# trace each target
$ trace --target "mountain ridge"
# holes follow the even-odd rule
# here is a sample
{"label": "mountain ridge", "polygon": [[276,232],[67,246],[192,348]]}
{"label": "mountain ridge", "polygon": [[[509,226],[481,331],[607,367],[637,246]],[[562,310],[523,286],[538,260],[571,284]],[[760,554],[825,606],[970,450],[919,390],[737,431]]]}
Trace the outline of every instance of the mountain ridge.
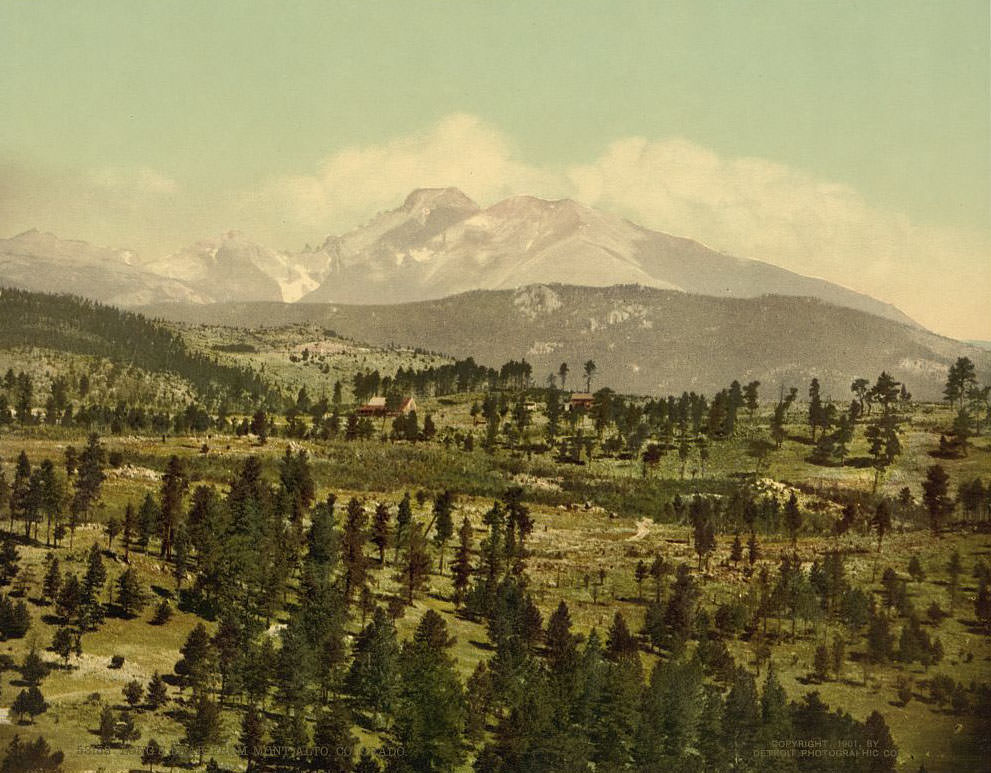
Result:
{"label": "mountain ridge", "polygon": [[364,224],[342,234],[327,236],[319,247],[292,253],[257,244],[234,231],[199,241],[160,259],[142,261],[131,251],[108,249],[30,231],[0,242],[0,281],[30,289],[74,292],[104,302],[127,306],[164,302],[197,303],[252,300],[357,303],[395,303],[437,299],[474,289],[508,289],[555,282],[596,287],[630,284],[722,297],[757,297],[764,294],[808,296],[909,324],[917,324],[894,306],[837,283],[798,274],[763,261],[724,254],[691,239],[651,230],[615,215],[583,205],[571,199],[548,200],[528,195],[514,195],[483,208],[457,188],[415,188],[397,208],[380,212]]}
{"label": "mountain ridge", "polygon": [[780,386],[802,386],[814,376],[820,379],[825,394],[843,399],[854,377],[874,377],[882,370],[889,371],[921,399],[939,399],[949,365],[959,356],[971,356],[982,379],[991,378],[991,353],[912,326],[809,298],[770,295],[757,298],[720,298],[640,286],[588,287],[546,283],[509,290],[474,290],[442,299],[398,304],[351,305],[297,302],[293,304],[270,303],[189,305],[163,304],[141,309],[144,313],[182,323],[263,327],[309,322],[370,345],[418,347],[497,366],[510,359],[528,359],[539,384],[564,361],[574,369],[590,358],[597,363],[602,382],[622,392],[662,394],[721,389],[734,379],[762,381],[766,394]]}
{"label": "mountain ridge", "polygon": [[[331,270],[318,288],[300,300],[311,302],[373,303],[436,299],[472,289],[509,289],[536,283],[558,282],[597,286],[632,283],[715,296],[755,297],[766,293],[815,297],[911,324],[917,324],[892,305],[827,280],[800,275],[763,261],[732,256],[709,248],[695,240],[654,231],[617,216],[582,205],[571,199],[548,200],[526,195],[512,196],[482,209],[456,189],[418,189],[399,208],[381,213],[366,225],[325,243],[323,248],[332,253]],[[463,206],[411,212],[410,199],[428,194],[457,199]]]}

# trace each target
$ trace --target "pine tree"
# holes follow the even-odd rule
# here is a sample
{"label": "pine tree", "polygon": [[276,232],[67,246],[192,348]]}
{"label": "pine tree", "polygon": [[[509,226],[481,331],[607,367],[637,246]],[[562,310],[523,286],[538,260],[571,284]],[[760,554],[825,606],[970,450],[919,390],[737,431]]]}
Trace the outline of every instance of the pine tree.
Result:
{"label": "pine tree", "polygon": [[741,542],[739,533],[734,534],[734,540],[731,546],[730,557],[730,561],[736,566],[743,558],[743,547]]}
{"label": "pine tree", "polygon": [[944,396],[951,405],[956,403],[962,408],[966,396],[970,388],[977,383],[975,367],[973,362],[967,357],[961,357],[949,368],[946,384],[944,390]]}
{"label": "pine tree", "polygon": [[143,749],[141,757],[141,764],[149,767],[150,773],[154,773],[154,766],[161,764],[164,758],[164,754],[160,745],[156,739],[151,738]]}
{"label": "pine tree", "polygon": [[379,715],[390,711],[395,701],[399,661],[399,648],[395,627],[382,607],[376,607],[372,620],[361,632],[355,640],[352,664],[345,683],[347,690],[352,696],[357,707],[371,713],[373,721],[377,727]]}
{"label": "pine tree", "polygon": [[73,630],[67,627],[58,627],[53,635],[51,649],[62,658],[64,664],[67,668],[71,655],[79,649],[79,636],[73,632]]}
{"label": "pine tree", "polygon": [[75,529],[79,522],[90,514],[92,506],[99,500],[105,475],[103,470],[105,459],[105,451],[97,436],[94,432],[89,437],[86,447],[80,455],[78,470],[75,479],[75,491],[71,505],[70,536],[70,547],[72,547]]}
{"label": "pine tree", "polygon": [[355,593],[365,584],[368,562],[364,552],[364,546],[367,539],[366,531],[367,521],[367,514],[361,503],[353,497],[347,504],[345,525],[343,531],[341,543],[341,556],[344,572],[344,597],[349,604]]}
{"label": "pine tree", "polygon": [[209,636],[203,624],[199,622],[190,633],[180,650],[181,658],[176,664],[174,669],[176,674],[180,676],[180,680],[183,687],[191,687],[195,692],[199,692],[206,687],[214,668],[215,652]]}
{"label": "pine tree", "polygon": [[82,586],[77,576],[66,573],[60,587],[56,604],[56,610],[59,616],[64,620],[68,620],[71,616],[76,615],[82,602],[83,593]]}
{"label": "pine tree", "polygon": [[544,639],[547,653],[547,661],[552,673],[557,674],[565,674],[572,673],[577,667],[578,658],[577,637],[571,631],[572,623],[569,610],[563,599],[549,619]]}
{"label": "pine tree", "polygon": [[124,513],[121,526],[121,536],[124,552],[124,559],[125,563],[129,563],[129,555],[133,540],[135,535],[137,523],[137,516],[132,502],[129,501],[125,507]]}
{"label": "pine tree", "polygon": [[384,567],[385,557],[385,553],[390,544],[391,539],[390,518],[390,514],[388,506],[384,503],[378,503],[375,510],[373,520],[371,542],[375,544],[379,551],[379,565]]}
{"label": "pine tree", "polygon": [[927,468],[926,478],[923,484],[923,499],[930,516],[930,526],[933,534],[938,534],[942,526],[944,518],[952,513],[954,508],[954,501],[948,496],[949,486],[949,477],[943,467],[939,465],[934,465]]}
{"label": "pine tree", "polygon": [[155,608],[151,621],[152,625],[164,625],[172,618],[172,608],[167,598],[162,598]]}
{"label": "pine tree", "polygon": [[726,698],[723,725],[722,742],[733,769],[740,769],[744,760],[752,759],[752,752],[756,738],[759,714],[756,685],[753,677],[745,668],[737,668],[729,693]]}
{"label": "pine tree", "polygon": [[820,386],[819,382],[817,378],[813,378],[810,385],[809,392],[808,422],[811,430],[811,439],[814,444],[815,440],[816,429],[822,426],[824,413],[824,407],[821,399]]}
{"label": "pine tree", "polygon": [[53,529],[58,530],[64,504],[65,494],[62,484],[57,475],[54,464],[50,459],[44,459],[31,480],[37,489],[37,505],[39,509],[46,517],[46,545],[50,545]]}
{"label": "pine tree", "polygon": [[877,755],[870,758],[870,765],[868,769],[871,773],[890,773],[896,770],[897,749],[883,716],[874,710],[868,717],[864,726],[864,731],[869,747],[877,751]]}
{"label": "pine tree", "polygon": [[193,703],[192,711],[184,724],[186,733],[185,740],[188,745],[199,752],[199,765],[203,765],[203,759],[206,748],[218,744],[223,740],[224,732],[219,704],[205,695],[200,695]]}
{"label": "pine tree", "polygon": [[457,552],[452,564],[452,583],[454,591],[454,601],[456,607],[460,607],[463,602],[470,583],[472,571],[471,556],[473,536],[473,531],[469,519],[465,517],[459,530],[459,543]]}
{"label": "pine tree", "polygon": [[116,739],[116,717],[111,706],[105,706],[100,714],[98,732],[102,747],[108,747],[112,745]]}
{"label": "pine tree", "polygon": [[443,568],[444,550],[447,542],[453,534],[454,528],[452,515],[453,509],[453,497],[446,489],[435,498],[433,510],[433,518],[434,532],[433,541],[439,552],[438,574],[443,575]]}
{"label": "pine tree", "polygon": [[589,736],[593,746],[592,757],[597,769],[610,770],[622,770],[631,768],[635,749],[635,736],[638,723],[638,708],[641,704],[642,684],[642,670],[639,658],[624,657],[614,662],[607,662],[604,666],[603,678],[593,699]]}
{"label": "pine tree", "polygon": [[410,494],[407,490],[398,506],[397,511],[396,531],[394,541],[394,563],[398,563],[400,549],[405,543],[410,525],[412,522],[412,508]]}
{"label": "pine tree", "polygon": [[174,534],[178,526],[181,515],[184,497],[188,489],[188,482],[184,466],[178,457],[174,455],[168,460],[162,480],[159,503],[159,519],[158,532],[161,542],[160,554],[168,560],[172,558]]}
{"label": "pine tree", "polygon": [[168,700],[167,691],[167,685],[157,670],[152,676],[148,684],[146,692],[147,696],[147,701],[152,710],[156,710],[165,704]]}
{"label": "pine tree", "polygon": [[950,599],[950,607],[951,613],[955,608],[957,595],[959,588],[959,580],[962,569],[961,559],[959,552],[955,550],[951,555],[947,565],[947,570],[949,577],[948,583]]}
{"label": "pine tree", "polygon": [[87,562],[87,570],[83,578],[82,593],[82,602],[86,605],[95,605],[99,603],[99,597],[103,590],[107,579],[107,573],[102,561],[102,557],[98,546],[95,542],[89,550]]}
{"label": "pine tree", "polygon": [[57,599],[62,583],[62,577],[60,565],[58,557],[52,554],[48,554],[51,556],[43,579],[42,592],[45,599],[48,603],[54,603]]}
{"label": "pine tree", "polygon": [[402,583],[406,590],[407,604],[412,607],[416,591],[425,586],[429,578],[430,560],[426,548],[426,542],[423,536],[419,525],[411,524],[407,541],[407,547],[404,560],[401,566],[401,571],[397,573],[397,581]]}
{"label": "pine tree", "polygon": [[27,520],[31,506],[31,479],[32,469],[26,452],[22,450],[19,455],[16,463],[14,477],[9,497],[10,526],[8,530],[10,535],[14,535],[15,520]]}
{"label": "pine tree", "polygon": [[[778,679],[776,670],[772,662],[768,669],[760,699],[759,731],[757,741],[760,748],[774,748],[774,744],[784,738],[793,737],[792,724],[786,694]],[[794,764],[792,760],[769,757],[761,760],[761,768],[768,771],[794,771]]]}
{"label": "pine tree", "polygon": [[313,510],[311,517],[311,526],[306,536],[307,552],[307,562],[311,567],[315,565],[320,568],[320,573],[326,576],[337,560],[340,547],[338,543],[338,534],[335,528],[334,513],[336,499],[332,493],[324,502],[317,505]]}
{"label": "pine tree", "polygon": [[147,552],[150,538],[156,531],[159,520],[159,511],[157,502],[149,490],[146,495],[138,512],[137,519],[137,543],[141,548]]}
{"label": "pine tree", "polygon": [[144,689],[140,682],[136,680],[132,680],[125,685],[122,689],[122,693],[126,701],[131,708],[136,708],[141,702],[144,697]]}
{"label": "pine tree", "polygon": [[130,617],[140,613],[147,603],[148,597],[141,585],[136,570],[129,568],[122,573],[117,582],[118,589],[117,596],[117,602],[125,617]]}
{"label": "pine tree", "polygon": [[247,764],[246,772],[249,773],[255,769],[255,763],[262,754],[265,741],[266,725],[263,713],[256,706],[249,706],[242,719],[238,741],[239,745],[239,755],[245,759]]}
{"label": "pine tree", "polygon": [[614,616],[613,621],[607,636],[605,656],[608,660],[617,661],[631,659],[638,659],[639,648],[636,640],[630,631],[621,612],[617,611]]}
{"label": "pine tree", "polygon": [[37,686],[32,686],[19,692],[11,706],[10,713],[19,718],[28,717],[28,721],[33,723],[35,717],[47,711],[48,705],[43,696],[40,690]]}
{"label": "pine tree", "polygon": [[875,471],[872,493],[876,493],[881,478],[885,471],[901,453],[901,445],[898,433],[898,419],[892,411],[886,408],[880,417],[866,428],[865,435],[868,442],[868,451],[872,459],[872,465]]}
{"label": "pine tree", "polygon": [[354,769],[354,752],[358,740],[351,732],[351,717],[341,704],[331,704],[317,716],[314,731],[313,748],[326,752],[317,755],[311,764],[332,773],[351,773]]}
{"label": "pine tree", "polygon": [[680,659],[657,663],[652,670],[643,698],[643,720],[638,730],[635,749],[636,761],[641,768],[648,770],[660,770],[665,761],[685,759],[690,749],[696,745],[703,706],[703,674],[699,661]]}
{"label": "pine tree", "polygon": [[389,771],[407,772],[453,769],[462,763],[466,754],[462,738],[466,716],[464,693],[448,650],[455,641],[448,636],[446,625],[440,615],[429,609],[421,619],[412,639],[404,643],[400,657],[400,684],[391,736],[395,743],[405,750],[404,756],[390,758]]}
{"label": "pine tree", "polygon": [[798,504],[796,494],[792,492],[785,506],[784,514],[785,520],[785,524],[791,538],[793,547],[797,544],[797,537],[802,525],[802,514]]}

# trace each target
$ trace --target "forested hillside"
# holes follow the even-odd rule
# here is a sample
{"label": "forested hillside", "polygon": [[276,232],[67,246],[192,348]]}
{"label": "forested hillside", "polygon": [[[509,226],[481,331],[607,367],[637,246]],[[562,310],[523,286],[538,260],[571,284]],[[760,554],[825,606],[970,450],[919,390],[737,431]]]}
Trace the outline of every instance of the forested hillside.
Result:
{"label": "forested hillside", "polygon": [[776,389],[817,376],[826,394],[845,395],[852,380],[863,373],[885,371],[911,384],[918,399],[938,399],[949,366],[958,356],[970,357],[982,377],[991,374],[991,353],[898,322],[809,298],[770,296],[755,298],[722,298],[634,286],[598,288],[554,284],[507,290],[470,292],[438,300],[393,305],[293,304],[261,303],[194,305],[165,304],[147,308],[149,313],[178,321],[256,327],[311,322],[368,344],[419,347],[495,367],[509,360],[527,359],[539,383],[561,363],[594,359],[602,370],[610,372],[610,386],[619,391],[653,395],[719,389],[735,378],[759,380],[767,389]]}
{"label": "forested hillside", "polygon": [[89,300],[67,295],[54,295],[4,288],[0,292],[0,349],[30,346],[70,353],[103,357],[155,373],[171,373],[186,379],[201,393],[218,388],[236,396],[246,393],[259,395],[265,390],[261,379],[251,371],[222,364],[207,356],[190,351],[179,337],[165,326],[134,313],[127,312]]}

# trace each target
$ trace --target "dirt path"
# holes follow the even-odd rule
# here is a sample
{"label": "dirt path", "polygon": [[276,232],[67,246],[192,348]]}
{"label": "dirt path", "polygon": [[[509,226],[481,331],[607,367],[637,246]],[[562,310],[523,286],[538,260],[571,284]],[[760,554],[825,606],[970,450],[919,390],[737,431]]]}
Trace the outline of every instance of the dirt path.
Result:
{"label": "dirt path", "polygon": [[643,518],[637,522],[637,528],[636,533],[627,538],[627,541],[637,541],[641,540],[649,534],[652,521],[648,518]]}

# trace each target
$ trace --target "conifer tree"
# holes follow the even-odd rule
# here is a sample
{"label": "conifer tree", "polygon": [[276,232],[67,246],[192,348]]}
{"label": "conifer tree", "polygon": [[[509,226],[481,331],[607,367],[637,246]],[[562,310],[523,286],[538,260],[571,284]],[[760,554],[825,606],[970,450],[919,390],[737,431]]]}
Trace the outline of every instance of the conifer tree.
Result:
{"label": "conifer tree", "polygon": [[870,765],[868,769],[871,773],[890,773],[896,770],[897,748],[893,740],[887,725],[882,715],[876,711],[872,711],[865,722],[864,731],[869,747],[877,751],[877,755],[870,758]]}
{"label": "conifer tree", "polygon": [[151,738],[143,749],[141,757],[141,764],[148,766],[150,773],[154,773],[154,766],[161,764],[164,758],[164,753],[157,739]]}
{"label": "conifer tree", "polygon": [[797,537],[802,525],[802,514],[798,504],[796,494],[792,492],[785,506],[784,514],[785,518],[785,524],[791,538],[793,548],[797,543]]}
{"label": "conifer tree", "polygon": [[465,751],[463,737],[466,715],[464,693],[449,652],[454,640],[448,634],[443,618],[433,610],[428,610],[422,618],[412,638],[403,644],[400,657],[400,679],[394,724],[391,730],[392,740],[404,749],[404,756],[389,759],[388,770],[397,773],[453,769],[464,761]]}
{"label": "conifer tree", "polygon": [[473,531],[469,519],[465,517],[459,530],[459,543],[457,552],[452,564],[452,583],[454,591],[454,601],[456,607],[460,607],[464,600],[469,586],[472,572],[471,556],[473,536]]}
{"label": "conifer tree", "polygon": [[426,546],[426,541],[422,535],[421,528],[418,524],[412,524],[409,529],[405,556],[396,578],[405,587],[407,604],[413,606],[415,593],[427,583],[429,577],[430,561]]}
{"label": "conifer tree", "polygon": [[117,603],[125,617],[130,617],[141,612],[147,603],[148,597],[141,584],[136,571],[132,568],[127,568],[117,580]]}
{"label": "conifer tree", "polygon": [[121,536],[124,552],[124,559],[125,563],[129,563],[129,555],[136,532],[137,520],[137,515],[132,502],[128,500],[123,516],[121,527]]}
{"label": "conifer tree", "polygon": [[888,498],[882,498],[876,506],[874,515],[871,522],[877,534],[878,540],[877,553],[881,552],[883,538],[891,528],[891,508]]}
{"label": "conifer tree", "polygon": [[934,465],[927,468],[926,478],[923,484],[923,499],[930,516],[930,526],[933,534],[938,534],[943,524],[944,519],[953,512],[954,503],[949,494],[949,477],[943,467],[939,465]]}
{"label": "conifer tree", "polygon": [[98,545],[93,543],[88,554],[87,569],[83,579],[81,601],[82,605],[96,612],[95,620],[100,621],[100,605],[99,597],[105,586],[107,578],[107,574]]}
{"label": "conifer tree", "polygon": [[351,732],[351,717],[340,703],[332,703],[317,716],[313,736],[313,748],[320,750],[311,763],[315,766],[332,773],[351,773],[354,769],[354,752],[357,745],[357,739]]}
{"label": "conifer tree", "polygon": [[408,531],[412,522],[412,509],[410,493],[406,491],[397,508],[397,513],[396,528],[394,542],[394,563],[398,563],[400,548],[404,545],[408,535]]}
{"label": "conifer tree", "polygon": [[345,684],[347,690],[351,695],[357,708],[370,713],[375,727],[379,726],[381,715],[389,712],[393,707],[396,699],[399,665],[399,647],[395,626],[382,607],[376,607],[372,620],[360,633],[355,641],[352,662]]}
{"label": "conifer tree", "polygon": [[161,542],[160,554],[168,560],[172,558],[174,534],[179,525],[182,510],[183,499],[188,489],[188,481],[184,466],[178,457],[173,454],[168,461],[162,479],[159,506],[159,521],[158,532]]}
{"label": "conifer tree", "polygon": [[167,685],[157,670],[153,674],[146,689],[147,701],[152,710],[156,710],[167,703]]}
{"label": "conifer tree", "polygon": [[[454,528],[452,515],[453,511],[453,498],[449,491],[445,490],[436,496],[434,502],[432,523],[434,530],[433,541],[439,552],[438,573],[443,575],[443,568],[444,550],[447,542],[453,534]],[[430,530],[428,525],[427,533]]]}
{"label": "conifer tree", "polygon": [[49,603],[54,603],[57,599],[62,583],[62,577],[60,563],[58,557],[53,554],[49,554],[50,558],[47,563],[47,568],[43,580],[42,589],[42,593],[45,599]]}
{"label": "conifer tree", "polygon": [[199,695],[194,701],[191,711],[184,724],[186,733],[185,740],[187,744],[198,752],[199,764],[202,765],[205,751],[208,747],[221,743],[224,736],[224,729],[219,704],[205,695]]}
{"label": "conifer tree", "polygon": [[10,535],[14,535],[15,520],[26,520],[31,509],[31,479],[32,469],[26,452],[22,450],[17,459],[13,481],[9,497],[9,505],[10,523],[8,531]]}
{"label": "conifer tree", "polygon": [[341,558],[343,567],[344,597],[349,604],[357,591],[365,584],[368,561],[363,549],[366,541],[367,514],[361,503],[352,497],[347,504],[345,522],[341,542]]}
{"label": "conifer tree", "polygon": [[375,544],[379,551],[379,565],[384,567],[385,557],[385,553],[389,546],[391,541],[390,514],[388,506],[384,503],[378,503],[375,510],[373,520],[371,542]]}
{"label": "conifer tree", "polygon": [[105,450],[100,442],[98,435],[94,433],[89,436],[86,447],[80,455],[78,468],[75,478],[75,491],[71,505],[70,536],[70,547],[72,547],[76,525],[88,516],[94,504],[99,500],[105,475],[103,470],[105,459]]}
{"label": "conifer tree", "polygon": [[247,761],[246,773],[251,773],[255,768],[255,763],[262,755],[266,732],[266,725],[263,713],[255,706],[249,706],[242,719],[238,738],[239,748],[239,755]]}
{"label": "conifer tree", "polygon": [[755,742],[759,719],[759,712],[756,685],[753,677],[745,668],[738,668],[725,701],[722,741],[733,770],[740,769],[745,760],[752,759],[752,752]]}

